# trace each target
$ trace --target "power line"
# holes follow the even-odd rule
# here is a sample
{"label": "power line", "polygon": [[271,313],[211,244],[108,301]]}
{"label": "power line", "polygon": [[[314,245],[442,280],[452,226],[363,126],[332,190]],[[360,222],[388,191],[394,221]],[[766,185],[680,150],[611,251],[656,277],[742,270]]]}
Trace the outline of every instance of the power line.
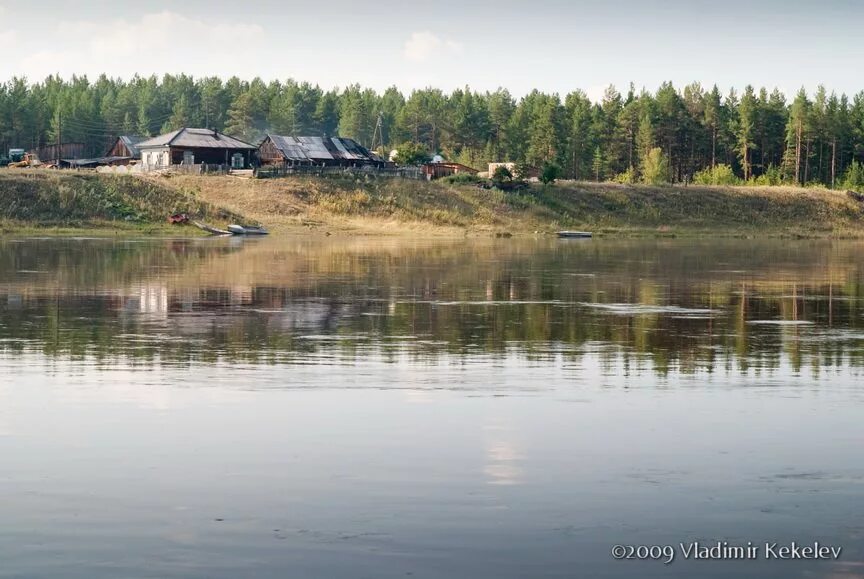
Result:
{"label": "power line", "polygon": [[[119,124],[106,122],[88,121],[74,118],[70,119],[67,118],[65,123],[73,125],[82,129],[105,130],[110,131],[123,130],[125,124]],[[173,115],[173,113],[163,115],[147,119],[149,126],[157,123],[162,123],[170,119]]]}

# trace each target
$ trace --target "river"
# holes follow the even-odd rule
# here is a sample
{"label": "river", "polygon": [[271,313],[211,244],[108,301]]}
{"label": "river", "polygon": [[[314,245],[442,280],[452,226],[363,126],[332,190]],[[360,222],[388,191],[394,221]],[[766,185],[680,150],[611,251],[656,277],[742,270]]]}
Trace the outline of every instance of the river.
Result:
{"label": "river", "polygon": [[[275,237],[267,239],[5,239],[0,249],[0,577],[31,578],[553,578],[847,578],[864,576],[864,242],[764,240],[443,240]],[[784,561],[765,558],[764,543],[789,544],[842,546],[838,559]],[[760,554],[749,560],[692,560],[682,550],[692,543],[759,546]],[[616,560],[611,553],[615,545],[673,547],[675,560]]]}

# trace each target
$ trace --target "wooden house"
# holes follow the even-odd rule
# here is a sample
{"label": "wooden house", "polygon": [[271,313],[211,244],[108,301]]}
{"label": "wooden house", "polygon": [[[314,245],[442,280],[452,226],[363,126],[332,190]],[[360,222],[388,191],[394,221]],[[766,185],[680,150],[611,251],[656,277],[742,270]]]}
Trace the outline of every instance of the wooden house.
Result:
{"label": "wooden house", "polygon": [[249,168],[253,161],[256,147],[239,139],[218,132],[212,129],[196,128],[184,128],[137,143],[137,146],[141,153],[142,164],[148,168],[168,167],[174,165],[198,165],[202,164],[226,166],[236,169]]}
{"label": "wooden house", "polygon": [[112,146],[105,155],[106,157],[127,158],[134,160],[141,160],[141,153],[138,144],[148,139],[147,137],[132,135],[121,135],[116,140]]}
{"label": "wooden house", "polygon": [[284,136],[268,134],[258,147],[258,156],[263,165],[306,165],[354,167],[359,166],[382,166],[387,165],[386,161],[378,155],[370,151],[353,140],[348,138],[331,137],[300,137]]}

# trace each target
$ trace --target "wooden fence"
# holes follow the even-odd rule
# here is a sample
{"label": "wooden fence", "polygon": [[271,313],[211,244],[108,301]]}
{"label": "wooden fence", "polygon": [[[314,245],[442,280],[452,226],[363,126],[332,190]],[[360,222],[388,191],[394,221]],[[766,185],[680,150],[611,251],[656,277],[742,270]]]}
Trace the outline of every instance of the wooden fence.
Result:
{"label": "wooden fence", "polygon": [[376,167],[372,166],[350,167],[328,166],[306,166],[267,166],[256,168],[253,175],[258,178],[273,178],[290,176],[351,177],[365,176],[391,178],[400,178],[420,180],[428,179],[420,167]]}
{"label": "wooden fence", "polygon": [[210,164],[172,165],[168,166],[160,165],[152,165],[140,164],[138,170],[145,173],[154,172],[163,172],[189,174],[193,174],[197,175],[202,174],[216,175],[229,173],[231,168],[230,165],[218,164]]}

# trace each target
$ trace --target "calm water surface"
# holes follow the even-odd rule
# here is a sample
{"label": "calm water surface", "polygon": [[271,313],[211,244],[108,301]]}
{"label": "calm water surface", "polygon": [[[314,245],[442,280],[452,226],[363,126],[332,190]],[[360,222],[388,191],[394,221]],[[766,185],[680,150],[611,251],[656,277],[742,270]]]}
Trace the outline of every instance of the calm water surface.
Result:
{"label": "calm water surface", "polygon": [[[0,241],[0,577],[33,578],[427,578],[652,577],[864,578],[864,244],[846,242],[734,241],[448,241],[271,239],[107,240],[29,239]],[[609,554],[613,544],[670,545],[694,542],[819,542],[844,547],[838,562],[772,562],[616,561]]]}

